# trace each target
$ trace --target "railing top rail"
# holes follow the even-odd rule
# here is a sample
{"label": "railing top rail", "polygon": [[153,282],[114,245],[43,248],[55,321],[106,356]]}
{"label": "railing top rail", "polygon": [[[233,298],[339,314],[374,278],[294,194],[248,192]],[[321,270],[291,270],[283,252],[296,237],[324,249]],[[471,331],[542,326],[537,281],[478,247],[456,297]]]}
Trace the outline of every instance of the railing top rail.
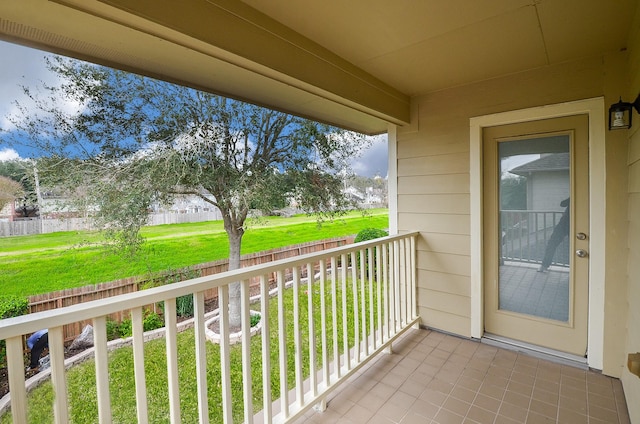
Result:
{"label": "railing top rail", "polygon": [[197,278],[137,292],[119,295],[104,299],[91,301],[54,310],[46,311],[0,320],[0,340],[23,335],[37,331],[43,328],[51,328],[110,314],[110,313],[135,308],[173,298],[206,290],[278,271],[284,269],[302,265],[340,254],[345,254],[407,238],[415,237],[419,232],[411,232],[376,239],[325,250],[320,252],[312,253],[252,266],[209,276]]}

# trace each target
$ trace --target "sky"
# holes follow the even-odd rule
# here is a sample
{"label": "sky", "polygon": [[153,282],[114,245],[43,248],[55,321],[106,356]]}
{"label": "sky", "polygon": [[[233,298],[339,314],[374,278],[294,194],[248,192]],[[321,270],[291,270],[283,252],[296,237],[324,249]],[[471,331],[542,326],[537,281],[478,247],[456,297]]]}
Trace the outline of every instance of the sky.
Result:
{"label": "sky", "polygon": [[[46,69],[44,57],[49,53],[5,42],[0,41],[0,58],[2,58],[2,66],[0,66],[0,129],[10,131],[12,126],[7,117],[16,111],[15,100],[24,103],[26,98],[22,90],[21,85],[34,88],[42,82],[49,83],[54,83],[57,78]],[[374,137],[370,148],[352,162],[353,171],[358,175],[370,177],[378,175],[386,178],[388,164],[387,141],[386,135]],[[10,160],[26,156],[28,151],[14,150],[5,145],[0,140],[0,160]]]}

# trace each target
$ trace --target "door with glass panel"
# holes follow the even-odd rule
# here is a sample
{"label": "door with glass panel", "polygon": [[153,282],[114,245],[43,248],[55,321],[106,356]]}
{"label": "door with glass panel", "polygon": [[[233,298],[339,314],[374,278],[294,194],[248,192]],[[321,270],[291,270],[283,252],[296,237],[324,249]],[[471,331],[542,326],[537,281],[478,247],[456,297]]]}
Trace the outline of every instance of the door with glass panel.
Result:
{"label": "door with glass panel", "polygon": [[588,150],[588,119],[586,115],[573,116],[486,128],[483,133],[484,273],[484,312],[485,332],[503,337],[585,357],[587,344],[589,223]]}

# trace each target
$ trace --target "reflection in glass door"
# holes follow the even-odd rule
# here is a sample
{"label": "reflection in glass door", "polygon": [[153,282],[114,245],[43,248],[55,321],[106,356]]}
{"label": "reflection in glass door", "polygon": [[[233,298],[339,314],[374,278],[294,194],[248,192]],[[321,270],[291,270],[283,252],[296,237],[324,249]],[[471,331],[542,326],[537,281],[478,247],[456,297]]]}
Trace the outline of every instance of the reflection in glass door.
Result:
{"label": "reflection in glass door", "polygon": [[569,321],[571,248],[569,235],[571,226],[570,190],[571,186],[570,157],[570,138],[568,134],[498,142],[499,170],[499,226],[500,254],[498,290],[498,309],[548,319],[565,322]]}

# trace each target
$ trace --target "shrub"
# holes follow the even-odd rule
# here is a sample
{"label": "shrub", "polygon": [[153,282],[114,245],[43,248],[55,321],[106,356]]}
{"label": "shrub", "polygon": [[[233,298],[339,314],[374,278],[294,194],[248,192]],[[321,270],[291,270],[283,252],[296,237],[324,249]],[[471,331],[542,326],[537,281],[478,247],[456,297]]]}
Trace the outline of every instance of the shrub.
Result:
{"label": "shrub", "polygon": [[143,323],[143,329],[145,332],[154,330],[160,328],[164,326],[164,321],[156,312],[147,311],[144,318]]}
{"label": "shrub", "polygon": [[[28,313],[28,308],[29,304],[28,299],[15,296],[10,296],[6,297],[0,297],[0,319],[4,319],[24,315]],[[0,364],[4,364],[6,361],[6,346],[4,340],[0,340]]]}
{"label": "shrub", "polygon": [[250,327],[254,327],[255,326],[260,322],[261,318],[261,316],[259,315],[250,315]]}
{"label": "shrub", "polygon": [[192,317],[194,314],[194,306],[193,295],[189,294],[176,298],[176,305],[177,315],[181,317]]}
{"label": "shrub", "polygon": [[[387,236],[389,234],[382,229],[368,228],[360,231],[356,236],[354,240],[354,243],[371,240]],[[363,258],[360,257],[360,253],[357,254],[358,259],[357,260],[360,267],[364,262],[365,271],[368,275],[369,270],[368,259],[368,249],[365,249]],[[375,267],[372,271],[374,280],[376,277],[376,273],[377,269]]]}
{"label": "shrub", "polygon": [[24,315],[28,313],[28,309],[29,303],[27,298],[23,298],[15,296],[11,296],[9,297],[0,297],[0,319],[2,319]]}
{"label": "shrub", "polygon": [[132,335],[132,320],[129,318],[122,320],[119,326],[119,331],[120,337],[124,338],[131,337]]}
{"label": "shrub", "polygon": [[116,321],[109,318],[108,317],[106,324],[107,339],[110,341],[121,337],[120,329],[120,325],[121,324]]}
{"label": "shrub", "polygon": [[[151,331],[164,326],[164,322],[161,316],[154,312],[146,310],[144,315],[143,322],[143,332]],[[131,318],[123,319],[119,325],[119,331],[120,337],[124,338],[131,337],[133,333],[132,326],[132,322]]]}
{"label": "shrub", "polygon": [[360,231],[356,236],[354,240],[354,243],[370,240],[387,236],[389,234],[385,230],[372,228],[368,228]]}
{"label": "shrub", "polygon": [[[185,268],[180,270],[170,269],[167,270],[150,277],[147,281],[143,282],[141,286],[142,290],[175,283],[199,277],[201,276],[200,270],[196,270],[189,268]],[[181,317],[192,317],[194,313],[193,295],[186,295],[177,298],[176,301],[177,315]],[[164,302],[158,302],[157,306],[164,310]]]}

